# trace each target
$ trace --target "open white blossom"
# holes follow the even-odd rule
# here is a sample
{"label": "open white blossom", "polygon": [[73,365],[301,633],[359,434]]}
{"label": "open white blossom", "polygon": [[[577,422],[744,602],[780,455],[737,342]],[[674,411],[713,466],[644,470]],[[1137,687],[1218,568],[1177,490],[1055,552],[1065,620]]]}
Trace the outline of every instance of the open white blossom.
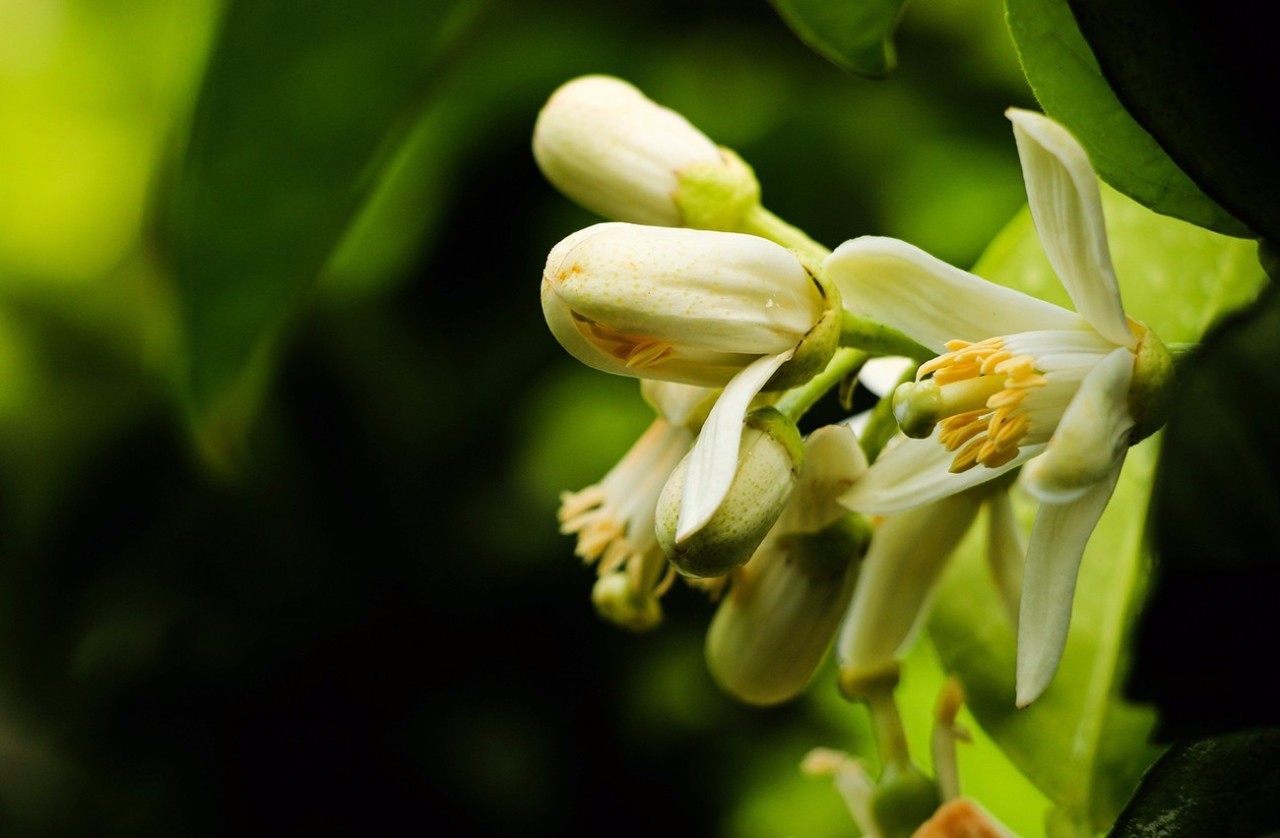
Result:
{"label": "open white blossom", "polygon": [[866,237],[843,243],[828,259],[824,268],[849,304],[941,353],[920,367],[916,383],[903,385],[895,394],[895,412],[908,440],[888,451],[842,499],[850,508],[867,513],[893,513],[940,499],[1024,465],[1022,483],[1042,503],[1027,552],[1019,622],[1017,703],[1023,707],[1040,695],[1052,679],[1064,646],[1080,557],[1116,483],[1128,447],[1158,427],[1160,405],[1170,368],[1167,352],[1150,330],[1125,315],[1111,262],[1096,177],[1081,145],[1062,127],[1044,115],[1010,109],[1031,210],[1046,255],[1075,305],[1075,312],[995,284],[946,264],[910,245],[893,239]]}
{"label": "open white blossom", "polygon": [[688,385],[646,381],[641,383],[642,394],[659,414],[613,469],[599,482],[579,491],[563,493],[558,515],[563,533],[577,535],[576,554],[585,561],[596,563],[598,578],[591,597],[599,613],[610,621],[639,632],[659,624],[663,615],[660,600],[676,576],[659,546],[652,523],[659,495],[671,472],[689,450],[715,391]]}

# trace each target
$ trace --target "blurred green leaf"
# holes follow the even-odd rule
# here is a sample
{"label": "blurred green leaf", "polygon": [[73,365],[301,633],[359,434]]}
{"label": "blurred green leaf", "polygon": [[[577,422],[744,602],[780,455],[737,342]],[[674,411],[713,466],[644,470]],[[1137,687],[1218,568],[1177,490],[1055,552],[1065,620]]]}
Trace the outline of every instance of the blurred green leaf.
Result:
{"label": "blurred green leaf", "polygon": [[1164,5],[1157,12],[1141,4],[1090,0],[1070,0],[1071,9],[1105,76],[1128,111],[1148,131],[1201,189],[1263,238],[1280,241],[1280,158],[1275,153],[1273,120],[1268,105],[1275,98],[1277,82],[1274,55],[1274,28],[1264,24],[1254,15],[1202,0]]}
{"label": "blurred green leaf", "polygon": [[1206,739],[1174,746],[1164,754],[1144,777],[1141,785],[1109,834],[1113,838],[1159,835],[1193,836],[1218,835],[1227,838],[1251,838],[1262,835],[1273,835],[1280,827],[1280,774],[1274,768],[1280,761],[1280,729],[1273,728]]}
{"label": "blurred green leaf", "polygon": [[186,326],[188,395],[196,433],[207,457],[224,467],[230,465],[271,371],[280,332],[315,279],[422,101],[453,33],[451,15],[474,5],[466,0],[392,0],[361,7],[336,0],[280,0],[268,3],[238,1],[229,3],[196,108],[188,145],[171,197],[167,222]]}
{"label": "blurred green leaf", "polygon": [[1178,389],[1167,428],[1153,502],[1154,539],[1158,557],[1150,601],[1139,622],[1129,692],[1161,707],[1160,736],[1171,738],[1209,735],[1280,722],[1280,683],[1259,670],[1259,661],[1273,657],[1277,636],[1274,612],[1275,591],[1280,589],[1280,445],[1272,429],[1271,413],[1280,401],[1280,353],[1275,340],[1280,331],[1280,290],[1273,284],[1253,308],[1223,322],[1179,369]]}
{"label": "blurred green leaf", "polygon": [[1084,145],[1101,177],[1114,187],[1152,209],[1228,235],[1249,236],[1247,228],[1210,198],[1172,161],[1158,142],[1130,116],[1100,71],[1089,45],[1081,35],[1066,0],[1006,0],[1007,20],[1027,79],[1044,111],[1071,129]]}
{"label": "blurred green leaf", "polygon": [[[1105,829],[1120,811],[1143,771],[1160,751],[1149,742],[1157,720],[1154,711],[1125,701],[1121,692],[1128,665],[1126,644],[1143,595],[1148,562],[1144,526],[1158,442],[1151,439],[1130,451],[1119,485],[1088,546],[1081,567],[1067,647],[1057,676],[1044,696],[1025,711],[1014,710],[1015,633],[1001,608],[977,543],[968,542],[944,582],[928,627],[946,667],[961,676],[975,718],[1022,771],[1062,810],[1059,816],[1081,828]],[[1112,190],[1102,190],[1112,251],[1127,309],[1169,341],[1195,340],[1222,310],[1247,302],[1263,280],[1252,242],[1223,236],[1148,210]],[[1028,215],[1024,210],[993,243],[975,270],[986,277],[1065,305],[1070,305],[1043,253]],[[1021,517],[1028,529],[1035,510],[1029,500],[1019,495]]]}
{"label": "blurred green leaf", "polygon": [[883,78],[893,70],[896,64],[896,54],[892,38],[905,0],[770,0],[773,6],[796,35],[816,52],[846,71],[869,78]]}

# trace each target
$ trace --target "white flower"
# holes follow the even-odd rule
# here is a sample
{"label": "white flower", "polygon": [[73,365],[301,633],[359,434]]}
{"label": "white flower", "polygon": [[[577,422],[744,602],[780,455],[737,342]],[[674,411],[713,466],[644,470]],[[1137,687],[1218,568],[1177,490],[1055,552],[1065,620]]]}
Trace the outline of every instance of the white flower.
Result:
{"label": "white flower", "polygon": [[684,226],[689,219],[677,198],[683,180],[691,176],[719,184],[718,196],[736,207],[758,202],[759,188],[749,168],[730,152],[720,148],[679,114],[653,102],[634,86],[613,76],[593,75],[575,79],[561,86],[549,99],[539,114],[534,130],[533,153],[540,168],[549,181],[578,204],[609,219],[662,226]]}
{"label": "white flower", "polygon": [[1045,252],[1076,307],[1074,312],[1002,287],[952,267],[903,242],[869,237],[845,242],[829,258],[824,267],[849,304],[943,354],[919,368],[918,381],[895,392],[895,413],[910,439],[886,453],[842,500],[853,509],[870,513],[893,513],[948,496],[1025,464],[1021,480],[1042,503],[1028,548],[1019,622],[1017,704],[1023,707],[1041,694],[1055,672],[1065,641],[1079,560],[1117,480],[1128,446],[1155,429],[1169,371],[1168,355],[1152,333],[1125,315],[1111,263],[1096,178],[1082,147],[1065,129],[1043,115],[1010,109],[1031,210]]}
{"label": "white flower", "polygon": [[549,255],[542,279],[542,305],[549,328],[564,348],[586,365],[615,374],[725,388],[701,431],[690,461],[676,539],[682,542],[707,523],[732,483],[744,418],[753,398],[763,389],[785,388],[804,381],[823,368],[837,347],[840,325],[839,294],[816,279],[790,251],[765,239],[743,234],[603,222],[575,233],[558,244]]}
{"label": "white flower", "polygon": [[689,451],[709,400],[714,399],[714,390],[664,382],[642,382],[642,393],[659,415],[613,469],[598,483],[577,492],[563,494],[558,515],[563,533],[578,535],[575,553],[588,562],[597,562],[598,578],[591,597],[601,616],[636,631],[651,628],[663,619],[659,600],[675,578],[657,542],[653,523],[658,497],[672,470]]}

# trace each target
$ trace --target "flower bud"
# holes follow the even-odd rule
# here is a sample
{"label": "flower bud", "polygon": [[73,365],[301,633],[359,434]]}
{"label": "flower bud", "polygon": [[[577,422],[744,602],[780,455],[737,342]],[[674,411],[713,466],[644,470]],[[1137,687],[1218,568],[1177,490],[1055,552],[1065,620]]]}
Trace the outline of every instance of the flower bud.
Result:
{"label": "flower bud", "polygon": [[598,578],[592,590],[591,599],[599,614],[612,623],[637,632],[649,630],[662,622],[663,612],[658,594],[650,588],[636,586],[628,573],[609,573]]}
{"label": "flower bud", "polygon": [[717,146],[679,114],[652,101],[631,84],[609,76],[593,75],[577,78],[561,86],[544,105],[534,127],[533,154],[545,177],[561,192],[585,208],[613,220],[663,226],[709,226],[716,229],[732,229],[746,208],[759,202],[759,186],[751,170],[737,156]]}
{"label": "flower bud", "polygon": [[544,315],[553,334],[569,353],[590,367],[616,374],[722,388],[752,362],[767,357],[789,358],[765,388],[791,387],[822,369],[835,351],[839,336],[840,304],[838,293],[815,278],[792,252],[763,238],[743,234],[667,228],[603,222],[569,236],[551,249],[543,275],[541,293]]}
{"label": "flower bud", "polygon": [[771,705],[791,699],[805,687],[825,655],[852,594],[860,558],[870,537],[870,527],[862,515],[848,514],[815,533],[789,533],[770,537],[734,578],[728,595],[721,603],[709,628],[705,654],[711,675],[726,693],[750,704]]}
{"label": "flower bud", "polygon": [[681,574],[696,577],[721,576],[745,563],[753,554],[786,506],[803,460],[803,445],[794,423],[773,408],[759,408],[746,416],[739,445],[736,468],[727,493],[706,524],[678,541],[676,535],[689,458],[682,460],[664,486],[658,501],[656,516],[656,534],[662,550]]}
{"label": "flower bud", "polygon": [[936,784],[913,765],[900,766],[890,762],[886,767],[871,796],[872,817],[884,838],[911,838],[918,828],[932,817],[941,802]]}

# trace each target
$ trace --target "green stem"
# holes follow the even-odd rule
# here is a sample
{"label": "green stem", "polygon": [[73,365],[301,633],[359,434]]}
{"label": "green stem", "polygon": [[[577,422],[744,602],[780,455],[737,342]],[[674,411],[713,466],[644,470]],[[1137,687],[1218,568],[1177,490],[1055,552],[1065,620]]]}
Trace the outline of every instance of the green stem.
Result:
{"label": "green stem", "polygon": [[814,240],[801,230],[789,224],[757,203],[742,219],[741,232],[765,238],[799,253],[814,265],[820,265],[830,253],[829,249]]}
{"label": "green stem", "polygon": [[837,386],[848,377],[856,375],[869,357],[868,353],[860,350],[848,348],[840,348],[834,354],[824,370],[805,383],[785,392],[774,406],[793,421],[797,421],[823,396],[833,387]]}
{"label": "green stem", "polygon": [[[873,409],[869,421],[858,438],[869,463],[873,463],[888,442],[898,430],[898,423],[893,411],[893,396],[897,385],[881,398]],[[912,365],[899,380],[899,384],[914,380],[916,368]]]}
{"label": "green stem", "polygon": [[906,769],[911,767],[907,742],[900,715],[893,696],[894,685],[890,682],[880,684],[874,689],[868,690],[865,700],[868,707],[878,748],[883,765]]}
{"label": "green stem", "polygon": [[937,353],[925,347],[899,331],[869,318],[863,317],[844,310],[840,342],[842,346],[847,346],[865,350],[876,355],[906,356],[919,362],[926,361],[935,357]]}

